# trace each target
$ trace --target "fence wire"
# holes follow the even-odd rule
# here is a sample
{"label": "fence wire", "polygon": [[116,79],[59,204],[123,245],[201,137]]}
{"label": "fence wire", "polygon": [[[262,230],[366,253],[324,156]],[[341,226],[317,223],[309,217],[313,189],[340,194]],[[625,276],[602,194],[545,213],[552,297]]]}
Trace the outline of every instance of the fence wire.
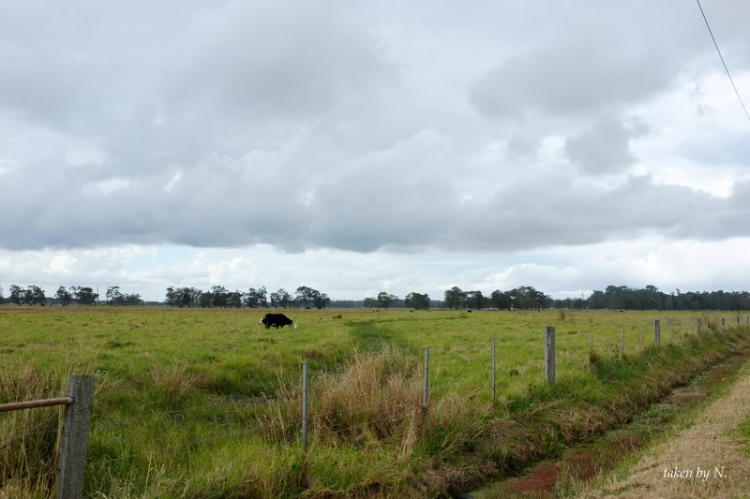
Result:
{"label": "fence wire", "polygon": [[37,431],[51,424],[57,420],[59,416],[55,415],[46,421],[36,425],[26,432],[22,434],[5,437],[0,442],[0,451],[1,451],[17,442],[21,441],[35,434],[41,435],[51,433],[57,433],[58,429],[41,432]]}

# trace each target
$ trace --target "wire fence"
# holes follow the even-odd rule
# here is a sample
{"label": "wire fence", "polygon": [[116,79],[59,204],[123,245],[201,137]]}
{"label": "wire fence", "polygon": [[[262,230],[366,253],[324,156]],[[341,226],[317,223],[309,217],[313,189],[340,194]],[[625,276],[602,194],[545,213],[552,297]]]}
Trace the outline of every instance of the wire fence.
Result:
{"label": "wire fence", "polygon": [[35,436],[59,432],[57,428],[53,430],[41,431],[44,428],[50,425],[58,420],[58,415],[54,415],[54,416],[41,423],[34,426],[22,434],[16,435],[11,435],[0,439],[0,451],[7,448],[32,436],[37,435]]}
{"label": "wire fence", "polygon": [[[136,419],[153,424],[161,418],[171,418],[226,409],[239,411],[237,419],[213,424],[211,434],[204,437],[187,439],[157,447],[161,457],[171,454],[188,455],[203,445],[244,438],[258,438],[276,445],[276,449],[288,449],[290,443],[301,446],[304,454],[315,451],[317,445],[351,445],[364,450],[372,445],[402,445],[409,428],[402,424],[409,419],[422,421],[430,415],[430,353],[428,347],[424,351],[424,365],[420,372],[423,377],[421,400],[415,398],[410,404],[393,407],[384,415],[385,402],[381,400],[371,404],[339,407],[328,410],[308,412],[315,404],[310,405],[306,361],[303,366],[302,390],[286,386],[281,382],[267,384],[269,388],[288,391],[283,399],[274,393],[245,398],[231,398],[183,408],[155,411],[145,411]],[[653,344],[676,341],[708,331],[721,332],[731,327],[743,325],[740,316],[727,321],[723,318],[707,324],[701,319],[684,321],[668,320],[664,332],[658,319],[653,322]],[[99,465],[110,466],[119,462],[142,459],[150,464],[144,480],[128,481],[131,486],[143,486],[157,478],[158,474],[151,474],[151,461],[154,457],[154,449],[145,448],[113,457],[102,455]],[[61,428],[47,429],[60,418],[55,414],[22,433],[0,437],[0,452],[9,450],[16,444],[34,436],[61,432]],[[545,331],[544,347],[545,375],[547,383],[555,383],[555,327],[547,327]],[[496,405],[496,338],[491,338],[488,355],[492,359],[487,368],[492,378],[486,389],[491,391],[493,412]],[[94,412],[92,419],[95,431],[100,428],[132,424],[135,416],[127,416],[113,419]],[[639,345],[645,344],[645,323],[627,325],[630,332],[636,330]],[[594,350],[600,347],[602,335],[595,335],[593,330],[588,330],[588,348]],[[620,329],[619,353],[624,353],[625,349],[633,340],[631,334],[625,344],[624,325]],[[91,412],[91,403],[69,407],[71,415],[81,412]],[[608,348],[613,338],[609,333],[606,338]],[[136,470],[143,464],[133,463]],[[248,409],[257,411],[246,415]],[[750,324],[750,316],[745,323]],[[578,341],[576,348],[582,347]],[[272,444],[268,451],[273,452]]]}

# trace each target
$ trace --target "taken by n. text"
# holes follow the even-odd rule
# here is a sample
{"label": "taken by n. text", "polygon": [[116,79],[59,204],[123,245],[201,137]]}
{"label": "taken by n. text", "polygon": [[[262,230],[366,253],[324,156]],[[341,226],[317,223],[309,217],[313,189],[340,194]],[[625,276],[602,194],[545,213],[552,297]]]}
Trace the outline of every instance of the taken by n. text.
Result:
{"label": "taken by n. text", "polygon": [[725,478],[725,467],[716,467],[712,470],[708,469],[704,469],[699,466],[695,469],[680,469],[676,467],[670,469],[664,467],[663,478],[684,479],[695,479],[705,481],[711,478]]}

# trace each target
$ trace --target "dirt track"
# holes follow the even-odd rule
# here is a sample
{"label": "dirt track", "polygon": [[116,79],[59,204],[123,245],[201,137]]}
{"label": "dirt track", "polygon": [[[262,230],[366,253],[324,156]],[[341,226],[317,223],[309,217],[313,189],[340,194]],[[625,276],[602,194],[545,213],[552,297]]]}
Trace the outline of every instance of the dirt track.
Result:
{"label": "dirt track", "polygon": [[630,469],[630,473],[625,477],[620,473],[614,473],[603,486],[589,488],[579,495],[580,499],[617,497],[622,498],[733,498],[750,497],[750,459],[747,452],[747,444],[741,442],[737,428],[740,423],[750,418],[750,365],[746,365],[738,374],[739,378],[726,394],[709,405],[689,426],[647,451]]}

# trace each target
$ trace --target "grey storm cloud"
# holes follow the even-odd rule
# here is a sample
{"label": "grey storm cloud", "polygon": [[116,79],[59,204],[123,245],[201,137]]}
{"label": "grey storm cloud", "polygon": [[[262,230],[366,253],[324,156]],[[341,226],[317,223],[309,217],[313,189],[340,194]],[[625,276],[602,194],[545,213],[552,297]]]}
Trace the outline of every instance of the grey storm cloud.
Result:
{"label": "grey storm cloud", "polygon": [[551,114],[581,114],[602,108],[638,102],[662,90],[675,78],[674,65],[664,65],[664,59],[649,51],[617,57],[599,47],[593,47],[588,43],[582,41],[578,43],[568,43],[536,49],[527,54],[511,57],[476,82],[471,91],[471,102],[480,113],[491,118],[521,118],[527,110]]}
{"label": "grey storm cloud", "polygon": [[605,116],[588,129],[574,136],[568,138],[566,142],[566,152],[571,161],[578,165],[583,172],[589,174],[606,174],[617,173],[632,165],[637,160],[630,149],[630,140],[647,133],[647,126],[637,120],[624,123],[610,116]]}
{"label": "grey storm cloud", "polygon": [[[750,211],[746,185],[738,181],[728,199],[715,198],[683,186],[662,185],[628,171],[636,158],[629,145],[652,124],[640,122],[631,109],[672,90],[685,75],[702,75],[712,49],[695,13],[676,2],[652,7],[650,2],[592,7],[590,2],[529,2],[527,7],[474,6],[470,11],[446,2],[441,10],[426,4],[364,4],[220,1],[100,3],[0,2],[0,213],[0,247],[14,249],[93,247],[128,244],[177,244],[234,247],[265,243],[290,251],[326,247],[369,252],[385,247],[407,251],[426,247],[509,250],[559,244],[583,244],[655,231],[676,237],[719,238],[746,234],[745,225],[734,223]],[[739,22],[718,5],[713,7],[727,48],[746,64],[750,47]],[[563,137],[562,159],[544,156],[545,137]],[[585,180],[603,174],[620,175],[620,182],[607,188]],[[504,143],[505,152],[479,162],[483,146]],[[719,154],[708,143],[686,154],[709,160]],[[569,31],[554,30],[564,12],[571,13]],[[665,35],[665,14],[673,14],[674,38]],[[747,13],[744,3],[733,1],[731,6]],[[660,14],[644,18],[647,7]]]}

